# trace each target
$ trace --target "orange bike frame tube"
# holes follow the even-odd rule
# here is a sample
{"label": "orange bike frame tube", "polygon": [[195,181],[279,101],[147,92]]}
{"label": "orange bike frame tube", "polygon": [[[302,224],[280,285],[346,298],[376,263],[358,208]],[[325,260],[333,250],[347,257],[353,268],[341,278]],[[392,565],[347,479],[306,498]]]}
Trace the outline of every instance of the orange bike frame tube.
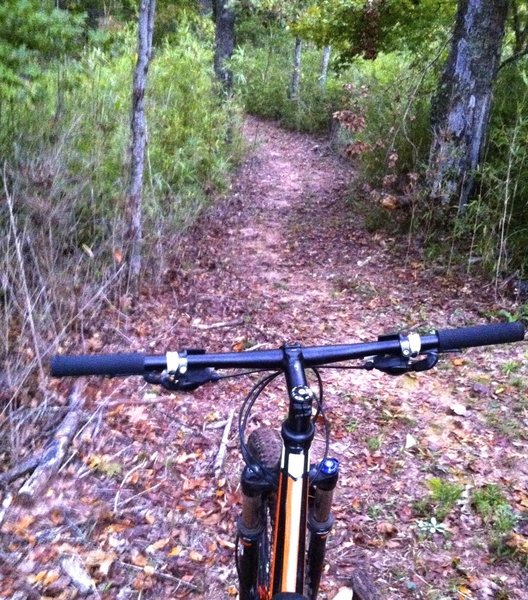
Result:
{"label": "orange bike frame tube", "polygon": [[309,457],[306,453],[293,454],[284,450],[283,455],[281,472],[279,478],[279,487],[273,537],[273,549],[271,571],[271,594],[281,592],[294,592],[303,594],[304,585],[308,491]]}
{"label": "orange bike frame tube", "polygon": [[304,593],[305,567],[309,480],[309,450],[314,432],[312,421],[312,406],[313,394],[306,382],[300,349],[296,346],[284,347],[286,367],[285,369],[290,403],[288,418],[282,425],[283,446],[273,538],[270,591],[272,596],[280,592]]}

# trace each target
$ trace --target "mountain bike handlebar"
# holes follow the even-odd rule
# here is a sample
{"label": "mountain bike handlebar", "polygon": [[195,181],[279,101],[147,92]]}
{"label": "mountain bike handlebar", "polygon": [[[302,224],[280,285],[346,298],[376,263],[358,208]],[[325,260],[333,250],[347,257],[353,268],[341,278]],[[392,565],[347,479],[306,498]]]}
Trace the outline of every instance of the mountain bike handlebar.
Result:
{"label": "mountain bike handlebar", "polygon": [[[206,353],[202,351],[191,350],[180,352],[169,352],[165,355],[146,355],[141,353],[115,354],[54,356],[51,362],[51,375],[55,377],[95,375],[120,376],[137,375],[143,376],[148,373],[167,371],[183,374],[187,371],[209,369],[237,369],[241,368],[279,370],[284,369],[284,353],[278,349],[246,352]],[[382,336],[375,342],[359,343],[325,346],[312,346],[302,347],[302,359],[305,367],[315,367],[331,363],[378,356],[390,356],[410,359],[428,352],[444,352],[460,350],[464,348],[522,341],[525,334],[525,327],[520,321],[443,330],[424,335],[420,335],[416,333]]]}

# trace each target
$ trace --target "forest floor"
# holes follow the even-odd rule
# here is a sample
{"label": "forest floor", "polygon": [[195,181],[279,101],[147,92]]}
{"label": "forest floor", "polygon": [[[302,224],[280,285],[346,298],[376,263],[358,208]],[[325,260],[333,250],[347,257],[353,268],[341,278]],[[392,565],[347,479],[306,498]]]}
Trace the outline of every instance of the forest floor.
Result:
{"label": "forest floor", "polygon": [[[183,242],[180,259],[163,276],[162,285],[125,310],[110,309],[102,316],[100,328],[72,343],[73,351],[143,351],[152,354],[189,347],[220,351],[275,347],[287,341],[315,344],[373,340],[380,334],[405,328],[448,327],[485,322],[501,307],[491,288],[454,267],[450,270],[426,260],[419,244],[409,237],[365,225],[365,210],[359,211],[350,203],[351,165],[331,152],[327,140],[281,130],[275,124],[249,118],[244,131],[250,151],[225,199],[200,220]],[[527,392],[526,344],[449,355],[431,372],[394,378],[377,372],[324,370],[326,415],[331,425],[330,453],[342,462],[335,507],[336,524],[329,542],[321,598],[332,599],[358,565],[368,568],[386,599],[527,599],[528,527]],[[85,597],[109,599],[178,598],[235,599],[234,532],[240,497],[236,412],[221,473],[215,478],[214,465],[228,415],[238,408],[253,382],[244,377],[207,386],[192,394],[170,394],[139,381],[88,380],[83,394],[88,422],[74,441],[71,454],[47,493],[29,508],[14,503],[1,511],[0,598],[74,598],[82,575],[89,574],[96,588]],[[279,385],[273,385],[258,403],[251,423],[278,423],[285,404]],[[68,382],[51,382],[51,390],[65,405]],[[318,433],[314,459],[323,446]]]}

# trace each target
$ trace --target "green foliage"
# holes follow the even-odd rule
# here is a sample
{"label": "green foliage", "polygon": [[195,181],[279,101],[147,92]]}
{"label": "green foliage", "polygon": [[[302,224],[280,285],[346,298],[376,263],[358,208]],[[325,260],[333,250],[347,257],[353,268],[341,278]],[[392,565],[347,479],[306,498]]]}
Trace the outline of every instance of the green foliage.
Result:
{"label": "green foliage", "polygon": [[417,526],[420,532],[424,535],[431,535],[438,534],[447,535],[447,529],[445,525],[437,520],[436,517],[432,517],[428,520],[421,520],[417,522]]}
{"label": "green foliage", "polygon": [[[528,156],[525,140],[528,135],[528,119],[525,115],[528,104],[528,80],[520,73],[509,68],[501,73],[496,88],[496,97],[486,153],[479,174],[479,184],[475,191],[474,198],[465,211],[456,221],[452,237],[452,243],[469,255],[470,264],[477,264],[479,268],[499,279],[514,274],[522,280],[528,271],[528,214],[526,210],[526,198],[528,194]],[[524,316],[525,309],[521,306],[516,313],[520,317]]]}
{"label": "green foliage", "polygon": [[[88,52],[80,63],[61,73],[60,81],[55,74],[43,80],[38,89],[42,101],[36,119],[14,107],[7,120],[12,123],[11,131],[27,132],[18,136],[17,146],[33,151],[39,139],[47,140],[60,154],[63,168],[69,180],[83,179],[86,192],[76,205],[80,243],[91,245],[109,232],[104,223],[121,203],[125,192],[128,173],[126,154],[129,142],[129,111],[135,40],[133,32],[123,41],[121,54],[116,57],[95,48]],[[210,45],[201,43],[186,27],[181,27],[178,36],[159,50],[151,68],[147,102],[147,116],[149,127],[148,168],[146,175],[146,219],[164,219],[165,223],[181,226],[197,209],[191,205],[205,201],[204,188],[209,192],[222,186],[231,160],[228,144],[228,130],[231,126],[231,115],[222,106],[214,88],[215,84],[210,67],[212,60]],[[57,85],[60,85],[60,112],[54,102],[58,96]],[[94,218],[94,208],[100,216]]]}
{"label": "green foliage", "polygon": [[[513,531],[519,521],[519,517],[513,510],[502,490],[497,484],[487,484],[473,492],[471,499],[471,503],[475,511],[482,519],[488,528],[488,536],[490,548],[500,557],[515,556],[515,545],[509,544],[507,536]],[[522,553],[518,558],[523,559]],[[524,562],[526,562],[526,558],[524,554]]]}
{"label": "green foliage", "polygon": [[513,512],[500,486],[493,484],[487,484],[473,492],[471,500],[475,510],[482,518],[486,522],[490,523],[495,531],[502,534],[510,531],[515,525],[518,519]]}
{"label": "green foliage", "polygon": [[475,246],[474,253],[480,257],[484,266],[498,275],[518,272],[522,279],[528,271],[528,211],[526,211],[526,199],[528,195],[528,153],[525,141],[528,134],[528,119],[525,115],[528,108],[528,77],[522,72],[510,67],[501,72],[496,86],[495,101],[485,162],[481,170],[481,180],[478,194],[464,219],[465,224],[472,226]]}
{"label": "green foliage", "polygon": [[321,87],[320,82],[322,52],[310,46],[303,47],[300,98],[294,101],[287,97],[292,69],[294,40],[288,33],[275,27],[264,28],[252,21],[252,33],[246,28],[246,34],[250,36],[257,35],[261,42],[256,48],[250,45],[237,48],[232,60],[236,89],[247,112],[267,118],[280,120],[284,126],[295,129],[314,132],[329,129],[332,113],[342,105],[344,80],[330,76],[325,87]]}
{"label": "green foliage", "polygon": [[66,11],[55,8],[55,2],[48,0],[4,0],[0,5],[0,103],[3,99],[19,97],[21,91],[31,91],[31,83],[42,74],[44,68],[53,60],[72,50],[74,42],[79,37],[83,16],[74,17]]}
{"label": "green foliage", "polygon": [[427,155],[430,142],[429,119],[429,95],[434,85],[434,72],[425,65],[411,67],[411,57],[404,54],[379,55],[375,61],[358,61],[348,74],[351,84],[347,86],[348,96],[345,108],[362,117],[363,125],[355,128],[350,138],[351,150],[359,160],[360,178],[375,186],[382,187],[389,191],[407,186],[410,182],[405,175],[418,171]]}
{"label": "green foliage", "polygon": [[321,46],[330,44],[339,52],[341,62],[349,62],[356,57],[375,58],[378,53],[409,50],[414,53],[429,52],[431,45],[435,45],[439,39],[445,38],[447,32],[451,27],[457,4],[455,0],[450,0],[440,3],[435,0],[389,0],[369,2],[362,0],[324,0],[310,3],[302,15],[298,18],[293,27],[296,34]]}
{"label": "green foliage", "polygon": [[367,448],[372,452],[376,452],[381,448],[382,442],[382,438],[379,436],[375,436],[367,439]]}
{"label": "green foliage", "polygon": [[464,491],[464,486],[446,481],[437,477],[427,480],[427,486],[430,492],[428,496],[418,501],[414,504],[414,508],[420,516],[428,516],[432,515],[436,521],[443,521],[452,510],[461,497]]}

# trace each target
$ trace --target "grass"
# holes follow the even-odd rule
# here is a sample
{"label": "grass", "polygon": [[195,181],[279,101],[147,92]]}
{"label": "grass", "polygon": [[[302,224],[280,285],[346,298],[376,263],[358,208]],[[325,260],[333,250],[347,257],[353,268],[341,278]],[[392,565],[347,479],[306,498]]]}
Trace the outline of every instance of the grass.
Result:
{"label": "grass", "polygon": [[506,375],[511,375],[518,372],[522,367],[523,365],[518,361],[512,360],[504,363],[501,367],[502,372]]}
{"label": "grass", "polygon": [[508,439],[514,440],[526,437],[526,431],[521,422],[516,419],[505,415],[500,406],[495,408],[492,408],[485,413],[486,423],[491,427]]}
{"label": "grass", "polygon": [[454,508],[456,504],[461,498],[465,488],[463,485],[449,482],[443,479],[435,477],[428,480],[426,484],[429,490],[428,496],[414,502],[414,508],[417,514],[430,520],[434,518],[434,523],[442,522],[451,512]]}
{"label": "grass", "polygon": [[492,525],[494,530],[500,533],[505,533],[511,530],[515,525],[517,520],[513,513],[504,493],[498,484],[487,484],[473,492],[471,499],[471,503],[476,513],[487,523]]}
{"label": "grass", "polygon": [[[486,528],[489,548],[498,559],[515,559],[528,567],[528,557],[524,548],[515,542],[514,530],[519,523],[520,517],[512,508],[502,488],[496,484],[486,484],[472,492],[471,498],[471,505],[476,513],[481,519]],[[518,536],[524,544],[525,538]]]}
{"label": "grass", "polygon": [[382,443],[382,437],[380,436],[374,436],[367,439],[367,447],[371,452],[375,452],[379,450],[380,450]]}

